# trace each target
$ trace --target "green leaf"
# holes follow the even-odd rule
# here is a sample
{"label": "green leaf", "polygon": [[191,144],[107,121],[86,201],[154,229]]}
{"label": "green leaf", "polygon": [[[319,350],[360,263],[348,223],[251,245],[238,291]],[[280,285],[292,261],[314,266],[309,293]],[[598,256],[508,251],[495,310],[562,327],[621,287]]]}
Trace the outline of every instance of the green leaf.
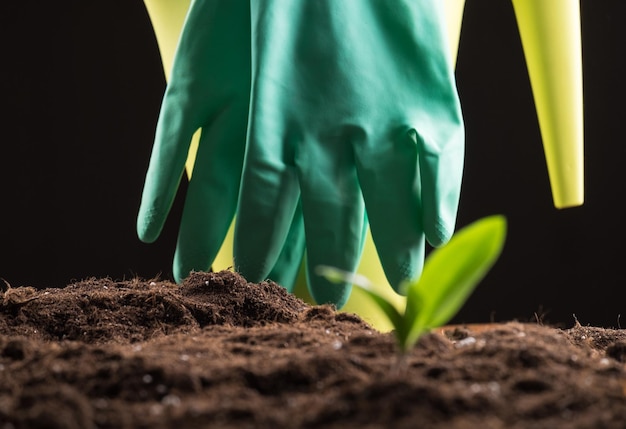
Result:
{"label": "green leaf", "polygon": [[356,286],[358,286],[364,289],[371,289],[372,285],[370,281],[365,276],[336,268],[334,267],[323,265],[318,265],[315,269],[316,274],[325,278],[330,282],[338,284],[346,283],[350,283]]}
{"label": "green leaf", "polygon": [[424,331],[445,324],[455,315],[478,284],[497,260],[503,248],[506,235],[507,223],[505,217],[498,215],[493,215],[478,220],[455,233],[449,243],[433,251],[426,260],[422,275],[419,280],[410,284],[407,293],[407,308],[405,315],[409,330],[408,341],[414,341]]}
{"label": "green leaf", "polygon": [[447,323],[457,312],[477,285],[496,261],[503,249],[507,226],[506,218],[500,215],[495,215],[480,219],[455,233],[448,244],[433,251],[425,262],[423,273],[420,278],[407,283],[404,287],[407,292],[405,314],[400,313],[394,305],[373,290],[371,282],[363,276],[328,266],[316,266],[316,273],[335,283],[351,283],[362,290],[383,312],[395,328],[395,333],[399,348],[402,353],[411,348],[423,333],[433,328]]}

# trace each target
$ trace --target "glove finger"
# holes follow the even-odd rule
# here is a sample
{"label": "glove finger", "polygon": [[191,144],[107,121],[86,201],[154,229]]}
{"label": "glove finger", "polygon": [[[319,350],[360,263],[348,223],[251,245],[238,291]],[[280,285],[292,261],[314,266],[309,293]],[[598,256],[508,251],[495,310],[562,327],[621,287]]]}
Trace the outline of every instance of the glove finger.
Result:
{"label": "glove finger", "polygon": [[424,230],[429,243],[433,246],[438,247],[446,243],[451,237],[455,228],[462,178],[464,158],[464,131],[460,122],[455,125],[448,127],[449,134],[439,137],[445,144],[438,143],[416,133],[416,140],[420,155],[419,160],[421,183],[421,192],[423,204]]}
{"label": "glove finger", "polygon": [[423,229],[429,243],[434,246],[441,246],[449,240],[455,227],[463,168],[464,146],[464,131],[462,113],[456,87],[453,62],[449,50],[445,21],[445,7],[443,3],[425,0],[414,3],[416,15],[423,17],[423,21],[414,27],[414,40],[420,57],[429,60],[423,64],[429,67],[419,67],[419,78],[413,88],[418,102],[411,111],[410,119],[418,149],[421,187],[420,191]]}
{"label": "glove finger", "polygon": [[282,250],[295,214],[299,196],[297,180],[294,169],[285,164],[285,144],[275,136],[285,135],[278,129],[268,133],[263,125],[263,118],[255,117],[251,122],[240,191],[238,209],[235,226],[234,249],[235,268],[249,281],[256,282],[266,280],[270,272],[275,265]]}
{"label": "glove finger", "polygon": [[[137,233],[142,241],[151,242],[157,239],[167,217],[180,183],[193,134],[201,127],[206,127],[235,100],[249,99],[250,77],[250,18],[249,3],[245,1],[219,2],[204,0],[197,0],[192,3],[184,24],[176,51],[170,78],[163,100],[155,134],[155,140],[144,186],[137,222]],[[228,44],[223,43],[224,34],[230,35]]]}
{"label": "glove finger", "polygon": [[305,238],[302,208],[301,203],[298,203],[289,231],[282,250],[273,268],[269,274],[268,278],[283,286],[291,293],[294,289],[299,271],[302,265],[305,249]]}
{"label": "glove finger", "polygon": [[235,214],[245,145],[248,103],[233,104],[223,111],[210,127],[203,129],[198,148],[193,173],[190,180],[180,226],[177,246],[174,258],[174,275],[177,281],[181,281],[192,271],[207,271],[213,262],[223,242]]}
{"label": "glove finger", "polygon": [[385,274],[390,284],[396,292],[402,293],[400,288],[404,281],[419,276],[422,272],[425,249],[425,239],[422,225],[417,145],[406,127],[392,132],[388,135],[372,140],[356,151],[356,164],[364,198],[372,236]]}
{"label": "glove finger", "polygon": [[[351,284],[345,283],[329,282],[316,273],[316,267],[329,264],[318,258],[314,260],[315,254],[310,259],[307,255],[305,267],[307,283],[309,291],[315,302],[322,303],[329,303],[334,305],[339,309],[344,308],[350,297],[352,288]],[[368,225],[367,217],[365,214],[363,218],[360,242],[355,248],[357,250],[356,265],[350,261],[347,265],[354,267],[350,272],[355,272],[361,257],[364,248]],[[337,258],[332,256],[328,259],[333,261],[331,266],[338,267],[341,263]]]}
{"label": "glove finger", "polygon": [[192,136],[200,124],[181,124],[181,110],[164,99],[157,127],[154,144],[144,184],[137,221],[137,234],[142,241],[150,243],[156,240],[160,234],[176,194],[183,174],[188,151]]}
{"label": "glove finger", "polygon": [[351,285],[333,283],[314,273],[318,265],[328,265],[350,272],[355,272],[360,259],[364,240],[364,208],[363,199],[357,178],[351,141],[358,137],[359,133],[347,128],[319,138],[318,141],[304,141],[296,151],[296,163],[300,185],[306,237],[306,253],[308,284],[311,295],[318,304],[330,303],[340,308],[344,306],[350,295]]}

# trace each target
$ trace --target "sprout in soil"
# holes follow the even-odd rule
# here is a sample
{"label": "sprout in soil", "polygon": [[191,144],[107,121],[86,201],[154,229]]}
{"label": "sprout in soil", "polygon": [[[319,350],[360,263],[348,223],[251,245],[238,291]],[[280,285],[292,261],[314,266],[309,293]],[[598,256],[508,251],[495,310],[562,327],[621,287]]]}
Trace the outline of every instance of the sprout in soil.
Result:
{"label": "sprout in soil", "polygon": [[318,266],[315,272],[333,282],[348,282],[361,289],[381,309],[392,324],[400,352],[404,354],[413,347],[421,335],[432,329],[446,324],[460,309],[476,286],[483,278],[499,257],[505,241],[507,225],[506,218],[501,215],[493,215],[478,220],[457,231],[446,245],[433,250],[426,259],[421,277],[415,280],[408,281],[403,286],[406,296],[406,308],[402,313],[392,304],[374,290],[370,281],[363,276],[327,266]]}

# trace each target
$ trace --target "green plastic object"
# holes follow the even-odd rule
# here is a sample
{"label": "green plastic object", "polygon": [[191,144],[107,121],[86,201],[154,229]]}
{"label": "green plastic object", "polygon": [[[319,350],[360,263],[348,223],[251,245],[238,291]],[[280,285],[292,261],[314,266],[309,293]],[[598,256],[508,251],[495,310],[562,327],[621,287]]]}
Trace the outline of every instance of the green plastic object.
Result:
{"label": "green plastic object", "polygon": [[[250,281],[292,276],[301,261],[304,224],[307,267],[329,265],[354,273],[361,254],[367,221],[387,278],[396,291],[404,281],[419,276],[423,266],[426,239],[435,247],[447,242],[454,230],[463,168],[464,128],[446,36],[443,4],[429,0],[345,0],[267,0],[262,2],[193,0],[184,25],[164,98],[138,218],[138,235],[143,241],[152,242],[159,236],[183,173],[191,136],[199,128],[203,128],[185,205],[174,264],[175,277],[182,279],[191,269],[208,269],[237,210],[234,244],[235,269]],[[316,302],[343,306],[350,294],[350,284],[337,286],[307,269],[309,291]]]}
{"label": "green plastic object", "polygon": [[265,278],[280,254],[297,202],[301,200],[305,228],[308,286],[316,303],[334,302],[340,308],[350,295],[350,284],[339,287],[310,270],[319,265],[330,265],[354,273],[361,254],[366,216],[387,279],[397,291],[404,280],[416,278],[422,271],[426,239],[436,247],[448,242],[455,225],[464,160],[464,128],[447,37],[443,2],[428,0],[345,0],[270,0],[251,2],[252,32],[252,90],[247,144],[234,241],[234,258],[237,270],[252,282]]}
{"label": "green plastic object", "polygon": [[[176,51],[155,134],[155,141],[145,182],[137,223],[138,236],[142,241],[153,242],[158,238],[168,215],[183,174],[193,133],[202,128],[195,166],[188,188],[173,265],[174,276],[179,282],[192,271],[208,270],[223,241],[236,209],[245,144],[249,105],[251,56],[250,43],[250,15],[248,1],[212,1],[200,0],[194,2],[187,15]],[[284,257],[277,262],[277,267],[273,275],[278,281],[293,285],[301,262],[304,244],[304,237],[300,227],[290,235],[291,239],[285,245]]]}
{"label": "green plastic object", "polygon": [[137,231],[141,241],[152,242],[158,238],[170,209],[182,178],[192,137],[198,128],[203,128],[194,171],[189,185],[181,222],[174,264],[174,275],[177,280],[184,278],[191,269],[201,270],[200,261],[210,263],[219,249],[236,209],[242,161],[244,153],[248,115],[250,84],[250,25],[247,1],[195,1],[189,11],[180,38],[158,120],[153,149],[145,182],[137,223]]}

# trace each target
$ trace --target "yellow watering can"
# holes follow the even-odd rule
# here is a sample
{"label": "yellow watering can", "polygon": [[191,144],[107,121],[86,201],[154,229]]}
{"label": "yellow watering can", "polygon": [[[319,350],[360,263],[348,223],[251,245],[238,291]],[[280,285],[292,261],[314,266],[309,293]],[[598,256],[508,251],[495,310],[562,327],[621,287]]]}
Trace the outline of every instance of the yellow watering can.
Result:
{"label": "yellow watering can", "polygon": [[[582,205],[584,200],[583,165],[583,100],[580,9],[579,0],[511,0],[514,8],[529,74],[541,133],[555,208],[564,208]],[[154,29],[162,59],[165,75],[168,80],[179,35],[191,0],[144,0]],[[359,272],[383,287],[378,292],[399,305],[403,303],[404,298],[395,294],[387,283],[370,235],[368,233]],[[450,52],[456,58],[461,30],[465,0],[445,0],[447,14]],[[366,299],[356,290],[343,310],[358,313],[380,330],[390,329],[374,309],[366,315],[363,310],[371,308]],[[214,269],[222,269],[232,266],[233,227],[228,235],[213,265]],[[191,176],[199,135],[199,131],[193,139],[187,163],[187,174]],[[297,294],[306,295],[305,288],[296,288]]]}

